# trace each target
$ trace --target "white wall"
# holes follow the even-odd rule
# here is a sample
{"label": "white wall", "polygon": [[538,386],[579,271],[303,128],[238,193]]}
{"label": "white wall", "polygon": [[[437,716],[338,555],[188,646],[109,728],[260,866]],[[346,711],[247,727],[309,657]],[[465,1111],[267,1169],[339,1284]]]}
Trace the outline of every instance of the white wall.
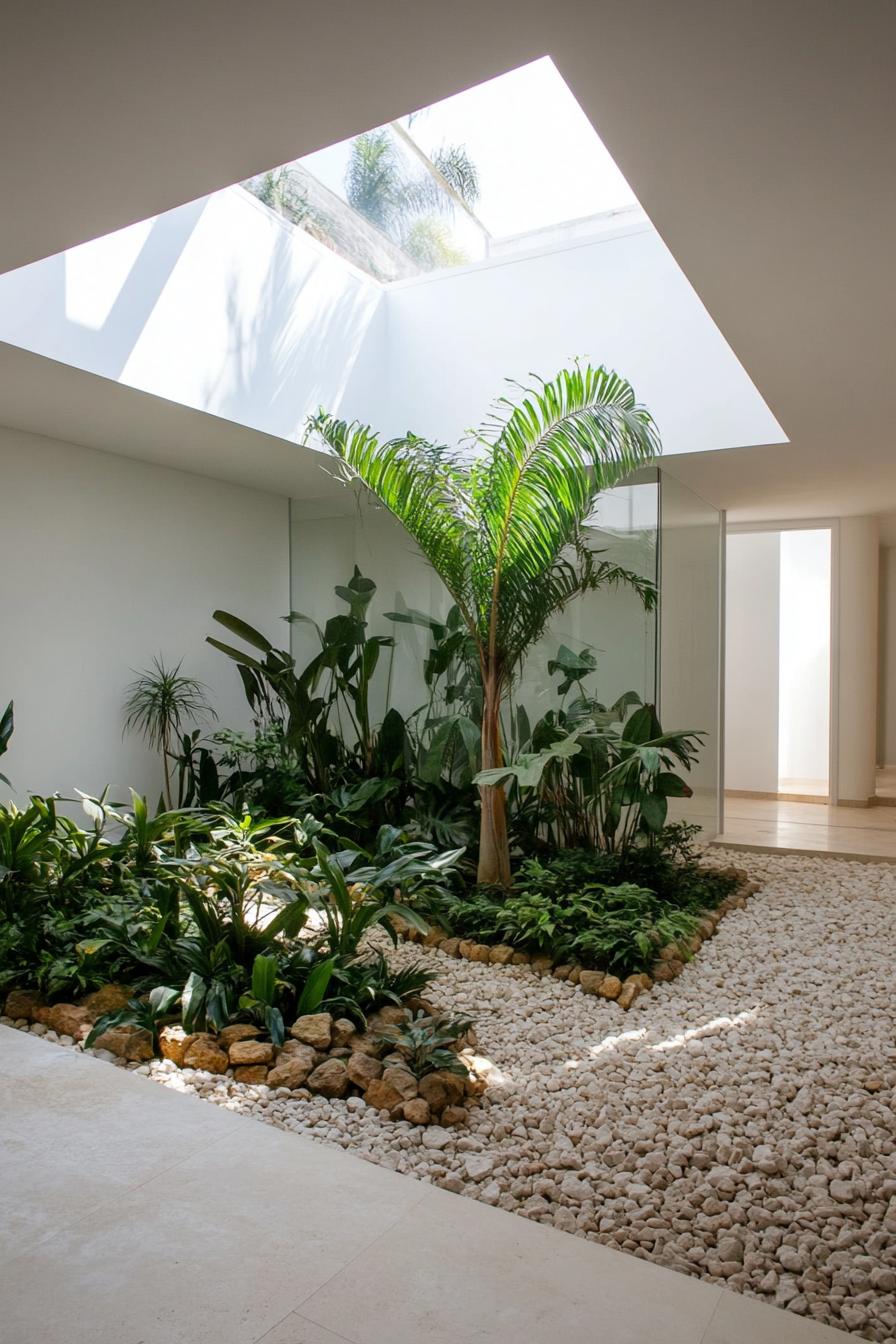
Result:
{"label": "white wall", "polygon": [[840,518],[838,531],[839,569],[838,702],[838,800],[865,803],[874,796],[877,737],[879,530],[877,518],[868,517]]}
{"label": "white wall", "polygon": [[879,660],[877,761],[880,766],[896,767],[896,547],[885,546],[880,549],[880,637]]}
{"label": "white wall", "polygon": [[406,430],[454,440],[483,418],[509,378],[525,380],[532,371],[549,377],[576,356],[613,366],[629,378],[658,421],[667,454],[781,441],[783,433],[659,236],[645,223],[562,248],[532,252],[383,288],[302,231],[294,229],[237,186],[0,277],[0,340],[287,439],[299,439],[306,417],[321,405],[395,434]]}
{"label": "white wall", "polygon": [[549,377],[576,356],[614,367],[629,379],[658,422],[667,454],[781,441],[781,430],[659,236],[649,226],[617,236],[600,238],[566,249],[519,256],[394,286],[388,293],[385,336],[387,377],[369,414],[373,423],[391,434],[407,430],[453,442],[483,419],[496,397],[506,392],[505,378],[525,381],[532,372]]}
{"label": "white wall", "polygon": [[782,792],[816,791],[828,794],[830,746],[831,583],[831,529],[793,529],[780,532],[779,765],[779,787]]}
{"label": "white wall", "polygon": [[0,701],[15,699],[16,730],[0,766],[19,794],[100,790],[109,783],[120,799],[129,785],[158,797],[160,766],[135,737],[122,738],[121,700],[126,684],[159,653],[208,685],[222,723],[233,728],[248,724],[245,701],[234,665],[205,643],[216,606],[236,610],[261,628],[274,630],[289,601],[287,503],[286,499],[8,429],[0,429],[0,571],[3,575],[3,632],[0,644]]}
{"label": "white wall", "polygon": [[[288,439],[299,438],[307,415],[322,405],[339,408],[384,291],[303,232],[297,231],[239,187],[233,187],[0,277],[0,338],[76,367]],[[359,410],[372,396],[361,369],[354,380]]]}
{"label": "white wall", "polygon": [[780,533],[776,532],[730,533],[727,540],[725,694],[725,789],[769,794],[778,792],[779,728],[779,643]]}

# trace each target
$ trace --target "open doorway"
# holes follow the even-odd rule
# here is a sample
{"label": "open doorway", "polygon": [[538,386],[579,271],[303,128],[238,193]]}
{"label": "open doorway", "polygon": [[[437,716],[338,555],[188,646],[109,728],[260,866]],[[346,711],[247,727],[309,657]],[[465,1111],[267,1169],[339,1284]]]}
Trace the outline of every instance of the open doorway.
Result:
{"label": "open doorway", "polygon": [[775,528],[729,532],[727,548],[726,639],[725,789],[727,796],[781,801],[828,803],[831,799],[831,572],[832,532],[829,526]]}

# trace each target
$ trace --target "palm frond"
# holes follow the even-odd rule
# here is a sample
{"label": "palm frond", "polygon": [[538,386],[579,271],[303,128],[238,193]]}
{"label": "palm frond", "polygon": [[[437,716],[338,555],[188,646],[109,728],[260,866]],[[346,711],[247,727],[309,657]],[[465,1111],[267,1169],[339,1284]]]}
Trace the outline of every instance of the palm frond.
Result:
{"label": "palm frond", "polygon": [[367,426],[346,422],[322,412],[309,421],[309,429],[316,433],[402,524],[446,585],[468,625],[472,623],[475,604],[471,581],[471,558],[475,535],[468,499],[467,474],[448,449],[409,434],[403,438],[381,441]]}

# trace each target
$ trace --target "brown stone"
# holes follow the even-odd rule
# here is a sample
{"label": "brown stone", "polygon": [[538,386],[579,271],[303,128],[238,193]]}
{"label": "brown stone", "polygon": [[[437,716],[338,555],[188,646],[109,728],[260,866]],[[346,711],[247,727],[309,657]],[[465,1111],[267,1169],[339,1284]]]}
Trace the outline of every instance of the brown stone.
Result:
{"label": "brown stone", "polygon": [[274,1058],[274,1046],[269,1042],[264,1042],[252,1039],[244,1039],[233,1042],[229,1049],[229,1059],[232,1066],[266,1066],[272,1063]]}
{"label": "brown stone", "polygon": [[701,937],[697,932],[692,937],[684,942],[684,946],[690,954],[695,954],[699,951],[703,941]]}
{"label": "brown stone", "polygon": [[443,939],[439,945],[439,950],[448,956],[455,958],[459,956],[459,951],[460,939],[453,937]]}
{"label": "brown stone", "polygon": [[391,1113],[395,1109],[404,1104],[404,1099],[397,1090],[382,1079],[375,1079],[370,1082],[365,1092],[365,1099],[369,1105],[378,1110],[387,1110]]}
{"label": "brown stone", "polygon": [[659,959],[665,961],[680,960],[680,951],[676,943],[670,943],[661,948],[658,954]]}
{"label": "brown stone", "polygon": [[459,956],[464,959],[473,960],[472,954],[476,945],[474,941],[469,939],[464,939],[459,942],[458,949]]}
{"label": "brown stone", "polygon": [[431,925],[428,931],[421,940],[423,947],[435,947],[445,938],[446,934],[445,930]]}
{"label": "brown stone", "polygon": [[609,1000],[613,1000],[617,999],[622,989],[622,983],[620,979],[612,975],[606,975],[599,986],[597,992],[599,996]]}
{"label": "brown stone", "polygon": [[470,959],[475,962],[480,963],[488,963],[490,959],[490,955],[491,949],[487,944],[475,943],[473,947]]}
{"label": "brown stone", "polygon": [[309,1047],[305,1047],[305,1054],[281,1052],[275,1064],[268,1072],[267,1083],[271,1088],[282,1087],[293,1089],[303,1086],[314,1066],[314,1053]]}
{"label": "brown stone", "polygon": [[358,1033],[355,1025],[350,1019],[344,1018],[334,1019],[332,1028],[331,1043],[333,1047],[351,1046]]}
{"label": "brown stone", "polygon": [[465,1107],[454,1105],[448,1105],[443,1110],[440,1117],[440,1123],[444,1126],[451,1126],[466,1123],[468,1117],[468,1113]]}
{"label": "brown stone", "polygon": [[439,1070],[425,1075],[419,1080],[418,1087],[419,1093],[429,1104],[432,1111],[437,1114],[442,1112],[447,1105],[455,1105],[463,1100],[465,1089],[464,1078],[444,1070]]}
{"label": "brown stone", "polygon": [[184,1053],[184,1067],[192,1068],[216,1074],[224,1074],[230,1065],[226,1052],[221,1049],[213,1039],[205,1035],[200,1035],[190,1042]]}
{"label": "brown stone", "polygon": [[577,965],[573,965],[570,969],[568,977],[567,977],[570,984],[579,984],[582,968]]}
{"label": "brown stone", "polygon": [[290,1029],[290,1034],[293,1038],[318,1050],[326,1050],[331,1045],[333,1021],[332,1015],[327,1013],[301,1015],[294,1023]]}
{"label": "brown stone", "polygon": [[163,1028],[160,1034],[160,1052],[163,1058],[171,1060],[179,1067],[183,1067],[184,1057],[187,1037],[182,1027],[178,1025],[170,1025]]}
{"label": "brown stone", "polygon": [[5,1015],[16,1021],[23,1019],[30,1021],[38,1021],[37,1013],[45,1007],[45,1001],[42,995],[36,991],[20,989],[13,989],[7,996],[4,1009]]}
{"label": "brown stone", "polygon": [[403,1026],[408,1022],[408,1010],[402,1006],[394,1005],[387,1005],[374,1012],[368,1019],[368,1031],[376,1033],[386,1027]]}
{"label": "brown stone", "polygon": [[674,963],[670,961],[659,961],[654,964],[651,969],[651,973],[654,980],[658,982],[671,982],[675,977]]}
{"label": "brown stone", "polygon": [[540,954],[530,958],[530,964],[532,968],[537,974],[542,975],[549,974],[553,966],[553,962],[550,956]]}
{"label": "brown stone", "polygon": [[68,1035],[76,1039],[87,1035],[94,1019],[92,1014],[86,1009],[73,1004],[62,1003],[38,1009],[36,1013],[36,1020],[61,1035]]}
{"label": "brown stone", "polygon": [[403,1102],[401,1108],[403,1118],[411,1124],[424,1125],[429,1123],[431,1118],[430,1107],[424,1099],[417,1097]]}
{"label": "brown stone", "polygon": [[623,984],[616,1001],[623,1009],[628,1010],[643,991],[640,983],[634,978],[630,976]]}
{"label": "brown stone", "polygon": [[255,1065],[242,1065],[234,1069],[234,1077],[235,1081],[246,1084],[256,1084],[265,1083],[269,1075],[269,1070],[265,1065],[257,1064]]}
{"label": "brown stone", "polygon": [[487,1083],[485,1079],[471,1076],[464,1080],[464,1091],[466,1096],[470,1097],[477,1098],[483,1095],[487,1089]]}
{"label": "brown stone", "polygon": [[110,1028],[95,1040],[91,1048],[102,1049],[130,1062],[144,1062],[154,1057],[152,1039],[149,1032],[132,1026]]}
{"label": "brown stone", "polygon": [[218,1034],[217,1040],[222,1049],[229,1050],[232,1045],[240,1041],[253,1039],[261,1035],[261,1028],[249,1024],[239,1023],[223,1027]]}
{"label": "brown stone", "polygon": [[395,914],[389,915],[389,921],[395,933],[399,937],[406,937],[410,927],[407,921],[402,916]]}
{"label": "brown stone", "polygon": [[563,981],[568,980],[573,968],[570,964],[562,964],[554,967],[552,972],[553,978]]}
{"label": "brown stone", "polygon": [[383,1081],[397,1091],[404,1100],[410,1100],[418,1094],[418,1083],[413,1073],[407,1068],[402,1065],[391,1065],[385,1069],[382,1075]]}
{"label": "brown stone", "polygon": [[383,1072],[383,1064],[374,1057],[359,1051],[351,1054],[346,1067],[347,1076],[351,1082],[362,1089],[366,1088],[370,1082],[382,1076]]}
{"label": "brown stone", "polygon": [[639,972],[633,974],[626,978],[626,983],[630,981],[638,983],[641,989],[646,992],[653,988],[653,982],[650,976],[645,972]]}
{"label": "brown stone", "polygon": [[588,994],[597,994],[601,985],[606,978],[605,972],[584,969],[580,971],[579,979],[579,983],[583,991]]}
{"label": "brown stone", "polygon": [[307,1084],[311,1091],[315,1092],[328,1097],[341,1097],[345,1095],[349,1084],[349,1080],[344,1062],[337,1059],[328,1059],[316,1067],[308,1077]]}
{"label": "brown stone", "polygon": [[507,965],[511,963],[513,956],[514,950],[510,945],[504,944],[498,944],[490,947],[489,958],[490,964]]}
{"label": "brown stone", "polygon": [[81,1001],[81,1007],[85,1009],[96,1018],[110,1012],[116,1012],[126,1007],[133,995],[133,990],[123,985],[111,983],[106,985],[84,997]]}
{"label": "brown stone", "polygon": [[514,952],[511,961],[511,965],[528,965],[530,962],[530,955],[524,951],[520,950]]}
{"label": "brown stone", "polygon": [[698,925],[698,928],[703,938],[706,939],[710,938],[714,935],[716,928],[715,922],[705,918],[701,918]]}
{"label": "brown stone", "polygon": [[351,1042],[352,1051],[362,1053],[379,1058],[385,1053],[388,1047],[386,1043],[378,1040],[375,1034],[369,1031],[355,1035]]}

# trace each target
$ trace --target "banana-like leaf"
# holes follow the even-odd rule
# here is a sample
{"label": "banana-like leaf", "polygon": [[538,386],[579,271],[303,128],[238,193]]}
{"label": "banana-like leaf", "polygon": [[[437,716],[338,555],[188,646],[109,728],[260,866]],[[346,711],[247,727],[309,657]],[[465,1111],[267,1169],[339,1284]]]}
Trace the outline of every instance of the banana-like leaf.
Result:
{"label": "banana-like leaf", "polygon": [[247,643],[265,653],[273,652],[273,645],[263,634],[233,614],[217,609],[213,614],[213,619]]}

